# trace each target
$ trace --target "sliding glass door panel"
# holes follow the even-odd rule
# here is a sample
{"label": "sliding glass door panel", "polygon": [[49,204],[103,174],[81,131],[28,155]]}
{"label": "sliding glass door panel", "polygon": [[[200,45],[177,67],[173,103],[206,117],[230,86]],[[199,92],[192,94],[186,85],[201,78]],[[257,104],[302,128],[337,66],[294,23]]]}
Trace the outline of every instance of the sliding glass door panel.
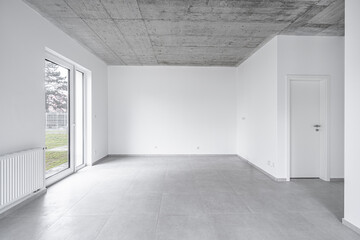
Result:
{"label": "sliding glass door panel", "polygon": [[45,114],[46,120],[45,131],[46,135],[45,142],[46,147],[45,158],[46,171],[45,176],[48,178],[71,167],[70,162],[70,131],[69,127],[70,117],[69,113],[70,107],[70,74],[70,69],[48,60],[45,60]]}

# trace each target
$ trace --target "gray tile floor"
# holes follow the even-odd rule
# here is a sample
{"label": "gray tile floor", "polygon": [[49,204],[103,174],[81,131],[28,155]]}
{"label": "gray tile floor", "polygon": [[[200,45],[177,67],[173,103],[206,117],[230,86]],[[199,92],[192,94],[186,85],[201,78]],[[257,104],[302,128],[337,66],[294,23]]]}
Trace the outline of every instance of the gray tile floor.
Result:
{"label": "gray tile floor", "polygon": [[360,240],[360,236],[350,230],[341,224],[340,220],[343,215],[343,183],[330,183],[317,180],[300,180],[284,183],[276,183],[237,157],[216,157],[111,157],[93,167],[84,169],[49,188],[47,194],[0,220],[0,239],[29,240],[67,240],[115,239],[128,240],[189,240],[211,240],[215,239],[226,240],[284,240],[306,240],[310,239],[321,240]]}

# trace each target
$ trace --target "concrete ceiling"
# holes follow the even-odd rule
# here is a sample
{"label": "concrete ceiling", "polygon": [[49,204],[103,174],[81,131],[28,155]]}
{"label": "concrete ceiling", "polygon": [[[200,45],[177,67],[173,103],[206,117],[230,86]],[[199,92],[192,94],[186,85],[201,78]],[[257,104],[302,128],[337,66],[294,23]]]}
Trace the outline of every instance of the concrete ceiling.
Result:
{"label": "concrete ceiling", "polygon": [[246,59],[269,39],[278,34],[289,35],[311,35],[340,36],[344,35],[344,0],[23,0],[42,15],[85,46],[109,65],[176,65],[199,66],[236,66]]}

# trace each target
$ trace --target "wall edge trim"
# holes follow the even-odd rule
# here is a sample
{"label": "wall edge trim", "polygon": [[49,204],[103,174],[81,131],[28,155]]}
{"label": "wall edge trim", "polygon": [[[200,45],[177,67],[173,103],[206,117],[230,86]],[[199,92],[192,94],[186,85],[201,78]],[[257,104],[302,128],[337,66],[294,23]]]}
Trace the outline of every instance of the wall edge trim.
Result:
{"label": "wall edge trim", "polygon": [[344,218],[342,218],[342,224],[349,228],[355,232],[360,235],[360,228],[351,223],[347,220]]}
{"label": "wall edge trim", "polygon": [[250,162],[250,161],[238,155],[238,157],[240,157],[240,158],[245,160],[250,165],[255,168],[259,171],[261,172],[272,180],[276,182],[285,182],[288,180],[285,178],[278,178],[267,172],[261,168],[254,164]]}
{"label": "wall edge trim", "polygon": [[195,156],[239,156],[236,154],[108,154],[107,157],[161,157],[182,156],[186,156],[190,157]]}
{"label": "wall edge trim", "polygon": [[330,182],[344,182],[344,178],[330,178]]}

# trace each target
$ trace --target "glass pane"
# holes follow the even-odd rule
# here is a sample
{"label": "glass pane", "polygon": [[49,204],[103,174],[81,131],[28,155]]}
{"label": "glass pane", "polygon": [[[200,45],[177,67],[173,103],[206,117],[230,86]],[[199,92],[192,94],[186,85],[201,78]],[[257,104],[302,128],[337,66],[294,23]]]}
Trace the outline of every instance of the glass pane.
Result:
{"label": "glass pane", "polygon": [[46,118],[46,137],[45,142],[47,149],[45,154],[46,156],[46,178],[54,175],[70,167],[69,154],[69,109],[69,78],[70,70],[47,60],[45,62],[45,96]]}
{"label": "glass pane", "polygon": [[84,98],[83,92],[84,88],[84,73],[80,72],[81,71],[76,71],[75,86],[75,123],[76,121],[75,129],[75,159],[76,167],[80,166],[84,164],[84,137],[83,139],[84,130],[83,132],[84,126],[84,120],[83,116],[84,110],[84,106],[83,102]]}

